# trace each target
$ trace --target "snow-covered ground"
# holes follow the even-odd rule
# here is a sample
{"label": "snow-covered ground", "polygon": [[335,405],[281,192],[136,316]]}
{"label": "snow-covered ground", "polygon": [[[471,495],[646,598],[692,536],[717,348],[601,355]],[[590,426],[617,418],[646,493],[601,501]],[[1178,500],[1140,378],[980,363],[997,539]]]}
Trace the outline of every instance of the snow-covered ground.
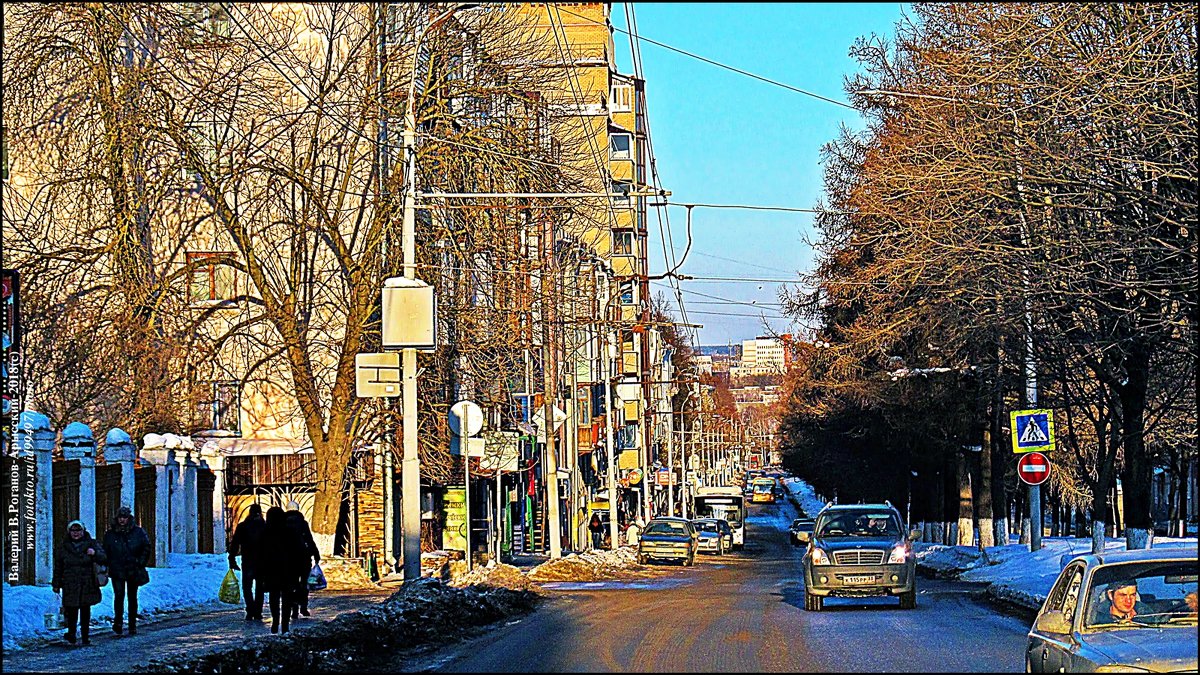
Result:
{"label": "snow-covered ground", "polygon": [[[149,568],[150,582],[138,590],[139,617],[148,617],[165,612],[218,603],[218,591],[229,565],[225,554],[182,554],[170,553],[165,567]],[[47,630],[45,626],[45,614],[57,614],[60,608],[60,597],[48,586],[13,586],[6,583],[3,588],[3,650],[21,649],[25,645],[42,639],[59,637],[64,632],[60,629]],[[92,607],[93,631],[110,626],[113,618],[113,587],[110,583],[103,587],[101,603]]]}
{"label": "snow-covered ground", "polygon": [[[1035,610],[1040,607],[1067,559],[1090,552],[1091,540],[1071,537],[1043,537],[1041,549],[1034,554],[1013,534],[1008,545],[986,548],[982,554],[977,547],[919,543],[914,544],[919,567],[941,575],[957,577],[961,580],[988,583],[988,593],[994,597]],[[807,483],[794,479],[784,484],[811,518],[825,506]],[[1155,537],[1153,548],[1174,547],[1194,547],[1198,541],[1194,538],[1173,538]],[[1124,537],[1106,539],[1106,550],[1124,550],[1126,546]]]}

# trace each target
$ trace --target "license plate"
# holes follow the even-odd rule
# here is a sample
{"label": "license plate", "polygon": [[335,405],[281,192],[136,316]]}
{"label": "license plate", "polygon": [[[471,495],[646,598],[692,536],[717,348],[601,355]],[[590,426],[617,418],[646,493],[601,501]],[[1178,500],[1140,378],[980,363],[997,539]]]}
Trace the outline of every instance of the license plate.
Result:
{"label": "license plate", "polygon": [[847,576],[843,577],[843,582],[849,584],[869,584],[875,582],[876,577],[872,575],[856,575],[854,576]]}

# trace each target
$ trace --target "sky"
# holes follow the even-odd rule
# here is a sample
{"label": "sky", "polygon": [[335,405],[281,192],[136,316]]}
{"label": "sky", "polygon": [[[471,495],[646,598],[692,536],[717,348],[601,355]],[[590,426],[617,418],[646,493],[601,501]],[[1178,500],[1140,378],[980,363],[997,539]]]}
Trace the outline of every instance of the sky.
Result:
{"label": "sky", "polygon": [[[641,51],[651,142],[663,188],[671,192],[669,202],[814,208],[822,196],[821,146],[836,138],[841,124],[858,131],[864,124],[856,111],[720,68],[642,40]],[[845,102],[844,79],[859,67],[847,54],[857,37],[878,34],[892,40],[895,23],[912,10],[900,3],[859,4],[631,3],[639,36],[831,99]],[[704,208],[692,211],[692,248],[678,273],[701,277],[731,277],[756,280],[731,282],[699,279],[681,282],[688,322],[703,325],[698,331],[698,345],[735,343],[768,333],[761,317],[767,315],[770,329],[782,333],[798,329],[779,313],[778,279],[794,279],[811,268],[815,256],[805,237],[813,238],[812,214]],[[633,73],[624,2],[612,6],[617,65],[621,73]],[[665,272],[663,241],[655,208],[648,214],[650,275]],[[667,207],[670,237],[678,260],[687,244],[685,207]],[[675,303],[667,281],[651,281],[651,296],[664,292]]]}

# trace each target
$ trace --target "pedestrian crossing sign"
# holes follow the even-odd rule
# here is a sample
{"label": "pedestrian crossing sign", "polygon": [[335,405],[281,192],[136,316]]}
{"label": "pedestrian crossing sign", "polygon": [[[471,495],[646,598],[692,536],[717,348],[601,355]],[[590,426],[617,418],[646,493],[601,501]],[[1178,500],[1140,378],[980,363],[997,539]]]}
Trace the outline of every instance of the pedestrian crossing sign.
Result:
{"label": "pedestrian crossing sign", "polygon": [[1010,412],[1013,452],[1018,454],[1032,452],[1049,452],[1054,450],[1054,443],[1053,410],[1023,410]]}

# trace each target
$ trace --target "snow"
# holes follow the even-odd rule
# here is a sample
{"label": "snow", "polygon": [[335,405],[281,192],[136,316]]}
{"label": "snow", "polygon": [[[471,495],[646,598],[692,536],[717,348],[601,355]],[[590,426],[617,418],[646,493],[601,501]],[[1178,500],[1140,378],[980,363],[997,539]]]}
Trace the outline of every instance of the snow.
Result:
{"label": "snow", "polygon": [[[1091,552],[1091,538],[1043,537],[1041,549],[1035,553],[1030,552],[1027,544],[1019,544],[1019,535],[1012,534],[1008,545],[987,548],[981,553],[977,546],[957,546],[916,542],[914,546],[918,567],[935,576],[988,584],[987,591],[992,597],[1032,609],[1039,609],[1062,568],[1071,558]],[[815,494],[811,486],[799,479],[785,480],[785,486],[808,515],[813,518],[825,505]],[[1176,538],[1154,537],[1153,548],[1196,547],[1196,537]],[[1126,550],[1125,537],[1106,539],[1105,550]]]}
{"label": "snow", "polygon": [[[148,568],[150,582],[138,589],[139,618],[144,618],[171,611],[176,611],[219,602],[218,592],[228,567],[227,556],[223,554],[186,554],[168,553],[165,567]],[[3,650],[18,650],[34,642],[61,637],[63,629],[47,630],[45,626],[45,614],[57,614],[60,608],[60,597],[48,586],[15,586],[5,583],[3,590]],[[101,589],[102,598],[101,603],[92,607],[92,629],[111,625],[113,617],[113,586],[111,582]]]}

